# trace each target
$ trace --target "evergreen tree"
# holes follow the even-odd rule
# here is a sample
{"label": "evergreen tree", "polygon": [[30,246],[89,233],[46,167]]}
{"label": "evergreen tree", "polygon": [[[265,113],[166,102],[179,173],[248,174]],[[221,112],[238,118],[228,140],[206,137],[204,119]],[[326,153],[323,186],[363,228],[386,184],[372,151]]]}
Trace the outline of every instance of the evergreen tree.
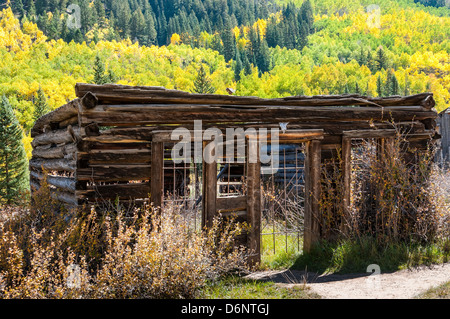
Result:
{"label": "evergreen tree", "polygon": [[380,46],[377,51],[376,56],[376,66],[378,71],[380,71],[383,69],[387,69],[388,65],[388,61],[386,55],[382,46]]}
{"label": "evergreen tree", "polygon": [[390,94],[391,96],[395,95],[399,95],[400,90],[399,83],[394,73],[392,73],[390,87]]}
{"label": "evergreen tree", "polygon": [[237,47],[236,51],[236,55],[235,53],[236,58],[235,67],[234,66],[235,81],[239,81],[241,77],[240,76],[242,69],[243,71],[243,67],[240,50]]}
{"label": "evergreen tree", "polygon": [[94,83],[100,85],[105,84],[109,82],[108,76],[105,75],[106,69],[104,63],[101,59],[99,55],[97,53],[94,63],[94,68],[93,66],[94,74]]}
{"label": "evergreen tree", "polygon": [[44,92],[40,86],[39,88],[33,102],[34,106],[34,110],[33,117],[35,121],[44,115],[50,112],[50,108],[47,102],[47,99]]}
{"label": "evergreen tree", "polygon": [[409,78],[407,73],[405,73],[404,86],[404,93],[403,91],[404,96],[409,96],[411,92],[410,91],[410,83]]}
{"label": "evergreen tree", "polygon": [[23,132],[11,106],[7,98],[3,96],[0,101],[0,203],[9,205],[17,203],[21,195],[28,189],[29,185],[28,159],[22,142]]}
{"label": "evergreen tree", "polygon": [[194,88],[193,92],[195,93],[204,94],[212,94],[215,92],[215,88],[212,86],[211,81],[207,75],[206,74],[203,64],[201,64],[201,65],[196,78],[194,82]]}
{"label": "evergreen tree", "polygon": [[379,77],[378,75],[377,82],[377,93],[379,97],[380,97],[384,96],[384,92],[383,90],[384,86],[383,82],[380,75]]}

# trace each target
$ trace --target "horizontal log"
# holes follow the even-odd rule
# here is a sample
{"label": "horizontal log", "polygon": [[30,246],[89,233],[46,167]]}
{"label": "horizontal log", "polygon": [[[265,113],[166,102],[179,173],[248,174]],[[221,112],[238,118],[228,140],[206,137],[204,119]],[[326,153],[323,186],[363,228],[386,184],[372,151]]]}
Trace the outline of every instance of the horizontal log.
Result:
{"label": "horizontal log", "polygon": [[343,134],[344,137],[357,138],[392,138],[396,136],[397,135],[397,131],[393,129],[381,129],[379,130],[358,130],[344,131]]}
{"label": "horizontal log", "polygon": [[64,158],[69,159],[75,159],[76,154],[77,150],[77,146],[74,144],[68,144],[60,146],[52,147],[52,145],[38,146],[33,149],[32,154],[33,158],[54,159],[60,159]]}
{"label": "horizontal log", "polygon": [[91,200],[97,198],[108,200],[114,200],[118,197],[121,199],[134,199],[149,198],[150,188],[150,183],[133,183],[131,184],[100,185],[91,186],[86,190],[76,192],[77,196],[82,196]]}
{"label": "horizontal log", "polygon": [[57,192],[52,193],[52,197],[57,200],[63,203],[72,207],[75,207],[79,205],[79,203],[78,199],[74,193],[70,193],[66,192],[56,191]]}
{"label": "horizontal log", "polygon": [[325,96],[297,96],[275,99],[264,99],[256,97],[206,94],[195,94],[174,90],[168,90],[163,88],[147,87],[118,86],[111,85],[107,87],[95,86],[87,84],[77,83],[75,90],[79,99],[89,92],[93,93],[98,99],[101,102],[110,104],[115,102],[124,103],[130,102],[141,103],[171,103],[202,104],[209,103],[213,104],[242,105],[275,105],[279,104],[288,105],[308,106],[355,105],[390,106],[402,105],[409,106],[419,105],[431,109],[434,105],[433,95],[429,93],[420,94],[406,97],[397,96],[381,98],[374,98],[357,95]]}
{"label": "horizontal log", "polygon": [[76,166],[76,162],[75,160],[65,159],[38,159],[34,158],[30,160],[30,166],[33,168],[39,169],[43,169],[49,171],[58,171],[75,172]]}
{"label": "horizontal log", "polygon": [[90,152],[93,150],[102,150],[106,151],[113,150],[130,150],[128,149],[151,150],[151,143],[112,143],[90,142],[83,140],[77,144],[79,152]]}
{"label": "horizontal log", "polygon": [[77,170],[77,180],[80,181],[109,182],[121,181],[150,180],[150,172],[151,168],[150,165],[111,165],[107,166],[98,166],[86,168],[81,168]]}
{"label": "horizontal log", "polygon": [[247,208],[247,196],[237,196],[235,197],[220,197],[216,199],[216,209],[218,213],[230,212],[245,211]]}
{"label": "horizontal log", "polygon": [[151,151],[146,149],[121,149],[119,150],[92,150],[88,153],[78,153],[78,159],[81,160],[86,159],[89,164],[128,164],[132,163],[137,164],[151,164]]}
{"label": "horizontal log", "polygon": [[147,143],[151,142],[151,138],[147,140],[138,139],[134,139],[127,136],[115,135],[116,136],[104,135],[101,135],[97,136],[92,136],[84,138],[84,141],[89,142],[110,143]]}
{"label": "horizontal log", "polygon": [[[80,99],[76,99],[43,116],[37,120],[31,131],[31,136],[34,137],[47,131],[50,127],[52,123],[65,123],[67,121],[76,117],[78,114]],[[62,128],[63,124],[61,124]]]}
{"label": "horizontal log", "polygon": [[[232,105],[210,104],[200,104],[196,105],[180,104],[124,104],[120,105],[100,105],[95,108],[89,110],[85,110],[85,112],[141,112],[164,111],[172,111],[172,110],[189,112],[208,111],[212,112],[218,109],[231,112],[238,110],[274,110],[274,109],[307,110],[311,108],[317,109],[317,106],[313,106],[269,105],[253,105],[249,106],[245,105]],[[384,112],[397,111],[401,111],[420,112],[427,111],[429,110],[421,106],[388,106],[384,107]],[[376,106],[377,111],[381,109],[381,106]],[[348,106],[346,105],[331,105],[329,106]],[[319,106],[323,108],[327,106]]]}
{"label": "horizontal log", "polygon": [[[53,199],[61,202],[66,205],[70,207],[75,207],[79,205],[79,201],[77,197],[74,192],[67,192],[63,190],[56,188],[51,188],[50,191],[50,195]],[[32,192],[37,191],[41,188],[41,184],[34,180],[30,180],[30,185]]]}
{"label": "horizontal log", "polygon": [[48,184],[68,192],[75,192],[76,188],[76,181],[74,178],[55,176],[50,175],[46,176],[44,176],[44,174],[34,171],[30,171],[30,176],[37,180],[41,182],[46,178]]}
{"label": "horizontal log", "polygon": [[200,120],[211,123],[230,123],[254,121],[265,122],[329,122],[350,121],[402,121],[423,120],[437,117],[437,113],[432,111],[422,112],[394,111],[388,113],[384,112],[379,109],[358,107],[350,108],[334,108],[324,107],[311,110],[282,110],[278,109],[259,111],[253,111],[244,110],[231,112],[222,110],[199,112],[172,111],[169,113],[165,111],[139,112],[141,113],[126,112],[122,113],[110,112],[89,112],[81,114],[81,119],[82,123],[90,123],[95,122],[101,125],[142,125],[163,123],[167,124],[172,123],[191,123],[195,120]]}
{"label": "horizontal log", "polygon": [[57,144],[55,145],[63,144],[67,144],[76,142],[79,137],[80,133],[80,129],[77,127],[73,127],[69,126],[68,128],[48,132],[40,134],[41,135],[36,136],[32,142],[32,147],[36,147],[40,145],[46,145]]}

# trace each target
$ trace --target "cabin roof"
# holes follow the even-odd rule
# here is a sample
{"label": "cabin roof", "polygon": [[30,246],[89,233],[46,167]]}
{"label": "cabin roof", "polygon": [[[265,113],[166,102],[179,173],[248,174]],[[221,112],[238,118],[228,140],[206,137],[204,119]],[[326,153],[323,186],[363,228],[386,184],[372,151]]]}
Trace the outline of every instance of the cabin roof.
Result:
{"label": "cabin roof", "polygon": [[167,89],[163,87],[149,86],[131,86],[111,84],[101,85],[78,83],[75,88],[77,98],[37,120],[32,130],[33,137],[41,133],[47,127],[51,127],[52,123],[60,123],[76,117],[82,110],[82,105],[91,103],[105,105],[154,105],[161,106],[161,110],[174,109],[190,107],[202,108],[202,112],[215,112],[219,110],[240,109],[270,110],[277,109],[294,110],[298,107],[339,107],[343,108],[356,106],[379,109],[398,106],[410,111],[425,110],[432,110],[435,105],[433,93],[425,93],[409,96],[369,97],[356,94],[309,96],[293,96],[270,99],[248,96],[223,95],[211,94],[199,94]]}

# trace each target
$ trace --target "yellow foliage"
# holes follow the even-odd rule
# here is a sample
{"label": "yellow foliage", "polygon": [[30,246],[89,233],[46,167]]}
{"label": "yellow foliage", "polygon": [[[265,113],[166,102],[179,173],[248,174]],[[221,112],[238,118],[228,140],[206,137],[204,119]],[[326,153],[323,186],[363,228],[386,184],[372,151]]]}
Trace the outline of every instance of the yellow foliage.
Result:
{"label": "yellow foliage", "polygon": [[181,43],[181,39],[179,34],[175,33],[173,35],[172,33],[171,39],[171,43],[172,45],[176,45]]}

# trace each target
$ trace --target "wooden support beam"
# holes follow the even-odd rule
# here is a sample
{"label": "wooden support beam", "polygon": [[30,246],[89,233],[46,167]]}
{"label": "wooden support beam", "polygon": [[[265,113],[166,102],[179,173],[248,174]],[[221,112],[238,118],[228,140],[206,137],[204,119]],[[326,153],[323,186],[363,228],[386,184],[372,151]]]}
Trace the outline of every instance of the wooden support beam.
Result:
{"label": "wooden support beam", "polygon": [[346,222],[348,222],[350,217],[351,185],[351,177],[352,169],[351,154],[352,150],[351,145],[351,138],[344,137],[342,140],[342,155],[341,153],[342,167],[341,165],[343,180],[342,179],[343,187],[343,191],[342,198],[344,209],[344,217],[342,221],[341,227],[341,231],[345,234],[347,233],[348,229]]}
{"label": "wooden support beam", "polygon": [[[261,261],[261,164],[259,156],[258,144],[249,142],[247,149],[247,176],[246,180],[247,194],[247,218],[250,228],[248,236],[248,248],[250,253],[248,261],[250,266],[259,264]],[[249,158],[255,158],[255,163],[250,163]]]}
{"label": "wooden support beam", "polygon": [[[209,163],[203,161],[203,186],[202,184],[203,192],[203,201],[202,222],[202,226],[210,229],[213,225],[213,221],[216,214],[216,208],[217,186],[217,162]],[[203,149],[207,146],[208,142],[203,142]]]}
{"label": "wooden support beam", "polygon": [[163,201],[164,183],[164,143],[160,142],[152,142],[151,147],[152,151],[151,156],[150,184],[151,194],[151,201],[155,209],[160,210],[162,206]]}
{"label": "wooden support beam", "polygon": [[307,143],[305,167],[306,176],[305,187],[305,206],[304,229],[304,239],[303,250],[306,252],[310,252],[312,247],[320,240],[320,227],[319,223],[320,209],[319,205],[321,186],[321,142],[318,140],[314,140]]}

